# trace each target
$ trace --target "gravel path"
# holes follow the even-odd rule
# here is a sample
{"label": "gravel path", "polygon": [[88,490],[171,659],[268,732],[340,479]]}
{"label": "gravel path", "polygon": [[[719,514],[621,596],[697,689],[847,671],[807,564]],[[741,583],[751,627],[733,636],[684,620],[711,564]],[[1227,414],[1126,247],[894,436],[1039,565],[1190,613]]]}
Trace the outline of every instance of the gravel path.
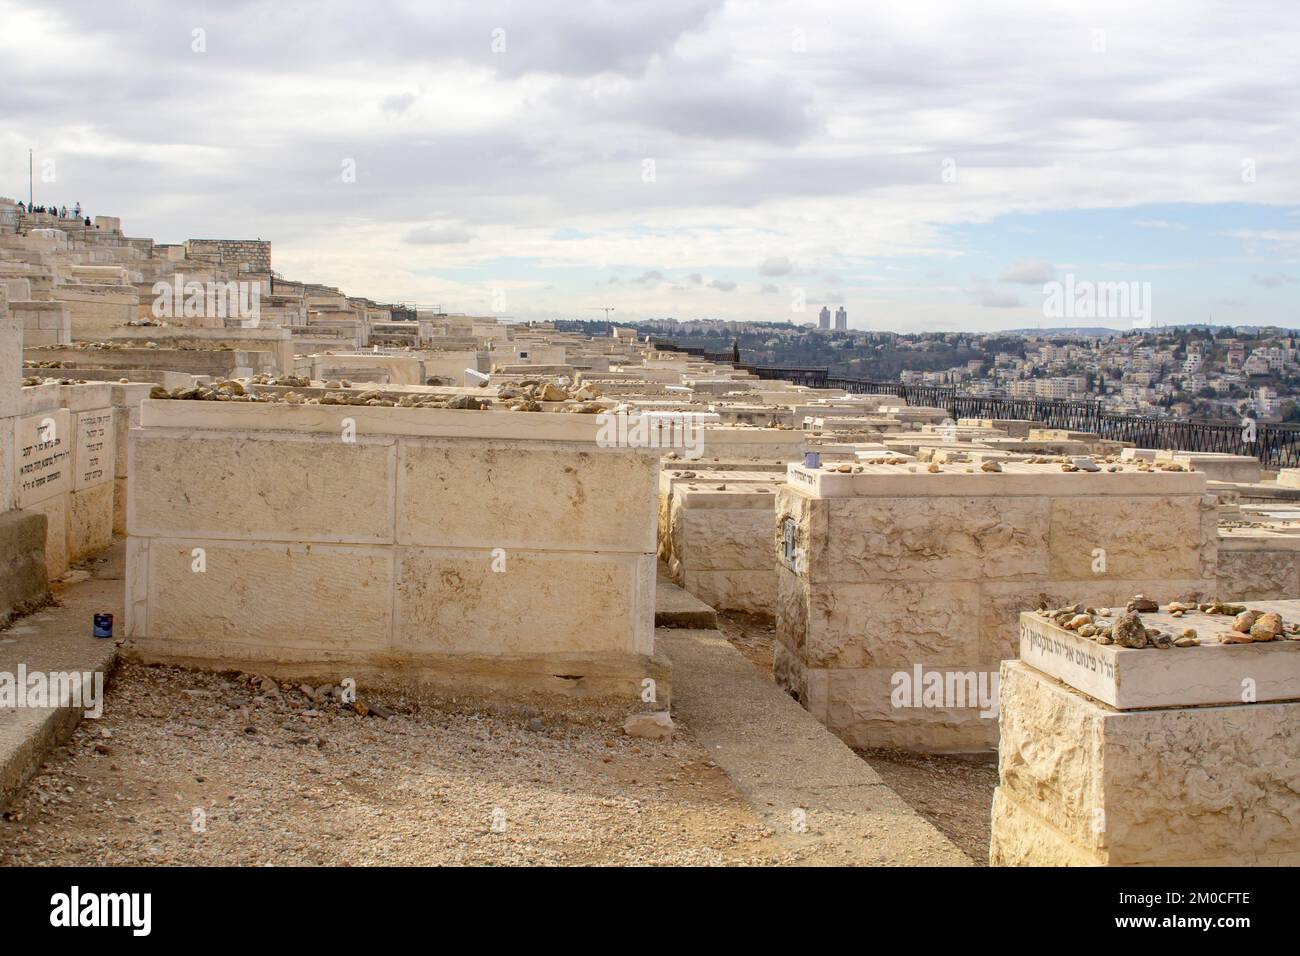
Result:
{"label": "gravel path", "polygon": [[[50,755],[36,779],[6,807],[0,826],[0,864],[136,865],[625,864],[761,865],[800,862],[801,851],[767,829],[685,727],[670,744],[628,738],[615,721],[597,714],[566,720],[535,711],[541,729],[529,729],[529,717],[468,712],[394,697],[376,699],[395,711],[391,719],[358,716],[335,704],[316,704],[294,688],[264,693],[258,685],[232,677],[123,663],[110,683],[104,720],[83,722],[69,742]],[[505,832],[492,831],[497,808]]]}

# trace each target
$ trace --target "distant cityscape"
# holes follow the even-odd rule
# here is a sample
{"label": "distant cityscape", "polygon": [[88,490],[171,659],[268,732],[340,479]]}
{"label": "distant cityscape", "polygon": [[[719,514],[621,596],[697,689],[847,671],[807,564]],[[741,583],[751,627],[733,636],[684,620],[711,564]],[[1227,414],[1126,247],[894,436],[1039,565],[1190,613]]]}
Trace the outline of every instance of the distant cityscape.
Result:
{"label": "distant cityscape", "polygon": [[[956,386],[974,397],[1100,401],[1107,410],[1120,413],[1211,421],[1237,421],[1245,414],[1262,421],[1300,423],[1300,332],[1272,327],[1182,326],[1134,329],[1045,329],[980,333],[962,332],[898,333],[847,329],[847,312],[841,305],[834,314],[823,306],[816,324],[661,319],[616,325],[719,352],[739,347],[743,363],[827,368],[834,374],[903,384]],[[592,331],[612,323],[577,321],[555,323],[559,328]]]}

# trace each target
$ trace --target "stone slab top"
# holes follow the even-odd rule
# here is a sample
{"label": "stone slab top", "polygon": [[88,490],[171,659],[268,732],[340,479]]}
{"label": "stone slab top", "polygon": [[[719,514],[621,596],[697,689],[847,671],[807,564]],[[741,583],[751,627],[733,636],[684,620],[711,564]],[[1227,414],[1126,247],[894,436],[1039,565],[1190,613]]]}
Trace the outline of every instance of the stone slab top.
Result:
{"label": "stone slab top", "polygon": [[785,478],[786,462],[773,460],[767,461],[752,458],[742,459],[712,458],[706,455],[699,459],[688,462],[675,461],[665,463],[663,467],[670,473],[692,470],[698,471],[704,469],[729,473],[736,471],[744,471],[774,475],[779,482],[784,482]]}
{"label": "stone slab top", "polygon": [[112,404],[113,384],[108,382],[81,382],[70,385],[59,385],[61,406],[75,412],[99,409]]}
{"label": "stone slab top", "polygon": [[785,475],[777,471],[708,469],[695,469],[665,468],[661,475],[661,486],[680,483],[706,483],[710,482],[780,484],[785,481]]}
{"label": "stone slab top", "polygon": [[[1191,628],[1200,644],[1188,647],[1134,648],[1100,644],[1031,611],[1020,614],[1020,659],[1026,664],[1117,710],[1239,704],[1266,701],[1300,699],[1300,641],[1283,639],[1243,644],[1219,643],[1219,635],[1232,632],[1233,616],[1192,611],[1178,618],[1165,611],[1138,615],[1145,627],[1179,635]],[[1300,620],[1300,601],[1248,602],[1250,610],[1278,612],[1287,624]]]}
{"label": "stone slab top", "polygon": [[764,485],[732,486],[687,484],[676,486],[673,493],[677,503],[689,509],[707,508],[724,509],[748,509],[759,508],[769,511],[774,509],[776,486]]}
{"label": "stone slab top", "polygon": [[1220,550],[1233,551],[1300,551],[1300,527],[1281,529],[1238,527],[1218,529],[1218,546]]}
{"label": "stone slab top", "polygon": [[1206,492],[1206,476],[1197,472],[1141,471],[1130,465],[1101,465],[1102,469],[1114,467],[1120,470],[1063,472],[1061,463],[1010,462],[1000,464],[1001,472],[986,472],[969,463],[903,464],[874,464],[860,460],[850,474],[826,468],[811,469],[794,462],[787,467],[787,485],[808,495],[823,498],[858,497],[971,496],[1064,496],[1200,494]]}
{"label": "stone slab top", "polygon": [[140,428],[167,428],[194,431],[276,432],[342,434],[346,419],[352,420],[356,436],[393,436],[571,442],[590,446],[591,450],[627,451],[660,456],[665,449],[657,447],[628,447],[602,448],[598,438],[603,426],[599,415],[476,410],[362,406],[304,405],[198,401],[166,399],[145,399],[141,404]]}
{"label": "stone slab top", "polygon": [[1172,449],[1158,449],[1155,453],[1155,460],[1178,461],[1192,461],[1203,460],[1209,462],[1219,462],[1253,464],[1259,464],[1259,459],[1254,456],[1239,455],[1230,453],[1187,451]]}
{"label": "stone slab top", "polygon": [[109,330],[106,334],[110,340],[127,341],[146,340],[161,341],[210,341],[233,340],[256,342],[273,342],[290,340],[292,335],[289,329],[284,327],[250,327],[236,326],[217,328],[172,326],[120,326]]}

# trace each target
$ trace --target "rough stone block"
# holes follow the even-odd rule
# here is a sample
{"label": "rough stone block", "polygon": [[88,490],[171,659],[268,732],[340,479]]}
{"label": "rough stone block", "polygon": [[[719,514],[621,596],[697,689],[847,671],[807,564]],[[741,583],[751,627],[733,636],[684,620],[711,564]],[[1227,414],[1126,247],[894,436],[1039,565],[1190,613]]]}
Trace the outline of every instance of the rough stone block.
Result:
{"label": "rough stone block", "polygon": [[358,436],[354,443],[326,437],[255,434],[215,436],[209,434],[184,437],[140,431],[133,432],[129,473],[132,487],[127,523],[131,534],[142,536],[187,536],[223,539],[371,543],[392,542],[393,440]]}
{"label": "rough stone block", "polygon": [[48,580],[45,559],[46,518],[41,512],[16,511],[0,512],[0,568],[5,569],[0,575],[0,623],[6,621],[9,615],[16,610],[43,600],[48,592]]}
{"label": "rough stone block", "polygon": [[1045,498],[991,497],[932,497],[889,500],[873,498],[832,500],[829,505],[829,544],[824,565],[813,566],[813,573],[826,582],[849,582],[866,578],[925,581],[1034,579],[1043,577],[1048,563],[1048,506]]}
{"label": "rough stone block", "polygon": [[1300,598],[1300,550],[1294,546],[1300,544],[1300,540],[1255,539],[1258,546],[1250,549],[1238,547],[1240,541],[1220,542],[1218,553],[1217,576],[1219,593],[1237,600],[1280,600]]}
{"label": "rough stone block", "polygon": [[917,662],[929,665],[974,664],[980,660],[979,623],[980,617],[979,586],[973,582],[927,583],[881,580],[814,590],[809,596],[806,659],[810,667],[908,667]]}
{"label": "rough stone block", "polygon": [[[998,740],[998,670],[937,668],[915,665],[905,668],[838,668],[827,671],[826,727],[854,748],[894,748],[922,752],[970,752],[996,748]],[[924,694],[927,674],[937,675],[929,680],[942,679],[942,691],[935,700],[927,700]],[[900,690],[906,686],[911,697],[904,699]]]}
{"label": "rough stone block", "polygon": [[72,491],[67,496],[67,552],[69,562],[76,562],[111,545],[113,532],[113,484],[109,482],[89,486],[79,491]]}
{"label": "rough stone block", "polygon": [[1051,501],[1050,576],[1057,580],[1085,580],[1091,577],[1130,579],[1184,579],[1206,576],[1207,568],[1213,568],[1215,538],[1212,534],[1207,542],[1203,535],[1203,517],[1213,508],[1198,495],[1163,496],[1151,495],[1138,497],[1107,496],[1058,498]]}
{"label": "rough stone block", "polygon": [[685,572],[683,587],[715,609],[741,611],[753,614],[770,615],[775,613],[777,582],[776,570],[706,570]]}
{"label": "rough stone block", "polygon": [[[459,550],[400,548],[397,573],[395,646],[406,652],[442,654],[648,653],[653,647],[653,559],[650,555],[568,554],[516,551],[494,556],[491,550]],[[646,587],[652,592],[649,602],[638,599]]]}
{"label": "rough stone block", "polygon": [[1002,668],[999,786],[995,795],[990,860],[995,865],[1296,865],[1300,860],[1300,794],[1295,768],[1300,767],[1300,738],[1290,731],[1300,713],[1300,701],[1118,712],[1016,660]]}
{"label": "rough stone block", "polygon": [[44,547],[47,576],[50,580],[57,579],[68,570],[69,562],[67,530],[68,519],[67,494],[60,494],[29,505],[26,510],[43,514],[46,519],[46,533]]}
{"label": "rough stone block", "polygon": [[397,528],[401,544],[441,547],[471,547],[651,553],[655,548],[653,524],[645,520],[646,502],[654,502],[657,462],[646,455],[560,443],[532,445],[521,442],[442,443],[403,438],[398,469]]}

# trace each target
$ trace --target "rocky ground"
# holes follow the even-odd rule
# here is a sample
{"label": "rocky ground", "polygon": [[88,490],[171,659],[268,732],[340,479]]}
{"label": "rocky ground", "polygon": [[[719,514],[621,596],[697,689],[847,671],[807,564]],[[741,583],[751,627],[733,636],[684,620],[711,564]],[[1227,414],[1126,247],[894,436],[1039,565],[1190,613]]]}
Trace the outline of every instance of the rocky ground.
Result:
{"label": "rocky ground", "polygon": [[989,857],[990,823],[993,791],[997,781],[996,755],[973,757],[913,753],[904,751],[877,749],[856,751],[910,807],[926,819],[972,859],[977,865],[986,866]]}
{"label": "rocky ground", "polygon": [[718,612],[718,625],[722,635],[753,664],[770,677],[773,673],[773,646],[775,639],[775,624],[771,619],[740,612]]}
{"label": "rocky ground", "polygon": [[[121,664],[109,684],[104,719],[83,721],[73,738],[50,755],[35,778],[0,814],[0,865],[355,865],[514,864],[527,865],[774,865],[822,862],[812,848],[768,829],[681,721],[671,743],[631,738],[622,732],[621,717],[599,713],[562,716],[539,711],[483,712],[453,702],[361,695],[374,712],[366,717],[326,695],[257,678],[128,664]],[[899,795],[978,863],[987,860],[989,803],[997,772],[992,762],[876,751],[861,754]],[[721,631],[749,659],[770,675],[772,623],[745,615],[724,615]]]}
{"label": "rocky ground", "polygon": [[0,825],[0,864],[343,865],[392,864],[777,864],[802,862],[803,853],[779,834],[771,835],[684,726],[670,743],[625,737],[617,720],[598,714],[567,721],[544,713],[497,715],[391,697],[361,699],[390,709],[393,717],[359,716],[333,701],[314,701],[300,691],[224,676],[126,663],[110,682],[104,719],[83,721],[74,738],[51,754],[37,777],[5,808]]}
{"label": "rocky ground", "polygon": [[[892,750],[863,750],[858,752],[900,797],[951,840],[978,865],[986,865],[988,861],[992,796],[997,780],[996,755],[973,757],[921,754]],[[768,674],[772,673],[772,645],[776,636],[772,621],[746,614],[728,612],[719,614],[719,627],[725,637],[753,663]]]}

